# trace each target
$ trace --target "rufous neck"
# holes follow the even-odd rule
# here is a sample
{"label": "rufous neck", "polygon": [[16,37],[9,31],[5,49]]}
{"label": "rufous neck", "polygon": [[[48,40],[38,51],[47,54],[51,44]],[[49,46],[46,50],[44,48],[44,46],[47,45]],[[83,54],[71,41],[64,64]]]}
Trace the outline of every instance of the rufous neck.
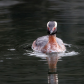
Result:
{"label": "rufous neck", "polygon": [[56,42],[56,35],[49,35],[49,42]]}

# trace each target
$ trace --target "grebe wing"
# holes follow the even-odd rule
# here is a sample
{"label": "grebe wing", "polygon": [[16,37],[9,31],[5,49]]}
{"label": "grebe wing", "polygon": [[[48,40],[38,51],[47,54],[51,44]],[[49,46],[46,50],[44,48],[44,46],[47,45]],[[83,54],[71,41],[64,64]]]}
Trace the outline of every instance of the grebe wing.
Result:
{"label": "grebe wing", "polygon": [[62,49],[66,49],[63,42],[60,38],[56,37],[56,40],[58,44]]}
{"label": "grebe wing", "polygon": [[59,45],[63,44],[63,42],[60,38],[56,37],[56,40]]}
{"label": "grebe wing", "polygon": [[48,34],[47,36],[43,36],[36,39],[35,44],[37,46],[43,47],[47,44],[48,40]]}

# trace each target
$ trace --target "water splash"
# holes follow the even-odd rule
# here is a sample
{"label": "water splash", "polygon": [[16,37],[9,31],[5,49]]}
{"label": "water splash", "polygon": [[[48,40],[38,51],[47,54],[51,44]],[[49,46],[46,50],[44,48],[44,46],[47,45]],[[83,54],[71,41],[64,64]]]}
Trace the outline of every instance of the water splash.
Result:
{"label": "water splash", "polygon": [[71,47],[71,44],[64,43],[65,46]]}
{"label": "water splash", "polygon": [[[32,51],[34,52],[27,50],[25,51],[28,53],[24,53],[24,55],[33,56],[39,57],[43,59],[47,59],[46,58],[48,55],[44,53],[40,52],[36,52]],[[61,57],[74,56],[79,54],[79,53],[74,51],[70,51],[66,50],[68,51],[62,53],[58,53],[59,59],[63,58]],[[70,48],[73,46],[71,44],[67,44],[65,43],[64,45],[69,47]]]}
{"label": "water splash", "polygon": [[41,59],[46,59],[47,56],[49,56],[45,54],[40,52],[34,52],[26,50],[27,53],[22,54],[24,55],[33,56],[43,58]]}
{"label": "water splash", "polygon": [[[34,52],[28,51],[26,50],[27,53],[24,53],[24,55],[32,56],[39,57],[43,59],[47,59],[45,58],[49,55],[39,52]],[[59,59],[63,58],[61,57],[73,56],[78,55],[80,53],[73,51],[70,52],[58,53]]]}

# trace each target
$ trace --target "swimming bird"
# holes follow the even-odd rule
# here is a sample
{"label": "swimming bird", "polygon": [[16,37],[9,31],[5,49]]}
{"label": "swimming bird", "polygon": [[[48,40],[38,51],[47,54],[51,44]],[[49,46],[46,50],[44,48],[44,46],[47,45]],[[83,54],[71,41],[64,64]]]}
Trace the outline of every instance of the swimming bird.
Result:
{"label": "swimming bird", "polygon": [[59,52],[65,52],[66,50],[66,48],[63,42],[60,38],[56,37],[57,27],[57,22],[55,21],[49,21],[47,24],[47,31],[48,35],[40,37],[35,40],[32,45],[32,48],[34,51],[46,53]]}

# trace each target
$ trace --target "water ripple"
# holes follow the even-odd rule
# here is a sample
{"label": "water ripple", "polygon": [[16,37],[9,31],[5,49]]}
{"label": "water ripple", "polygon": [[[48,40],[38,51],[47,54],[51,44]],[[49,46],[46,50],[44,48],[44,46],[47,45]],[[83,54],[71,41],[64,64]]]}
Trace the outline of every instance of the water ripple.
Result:
{"label": "water ripple", "polygon": [[[36,52],[32,51],[34,52],[27,50],[25,51],[27,52],[22,55],[34,56],[39,57],[43,59],[47,59],[46,58],[48,55],[44,53],[38,52]],[[79,54],[79,53],[74,51],[70,51],[66,50],[68,51],[62,53],[58,53],[59,59],[63,58],[61,57],[74,56]],[[72,48],[71,44],[66,44],[65,42],[65,45],[71,48]]]}

